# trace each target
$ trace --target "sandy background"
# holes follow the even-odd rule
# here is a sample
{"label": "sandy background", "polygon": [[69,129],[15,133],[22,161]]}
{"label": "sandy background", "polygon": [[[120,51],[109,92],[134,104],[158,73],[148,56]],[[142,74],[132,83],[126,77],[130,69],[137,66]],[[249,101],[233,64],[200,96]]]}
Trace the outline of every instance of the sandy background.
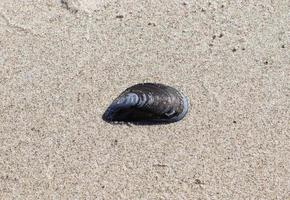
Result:
{"label": "sandy background", "polygon": [[[290,102],[289,1],[285,0],[207,1],[129,0],[0,0],[0,199],[201,199],[274,199],[285,200],[290,198]],[[102,121],[101,116],[111,101],[124,89],[139,82],[160,82],[178,88],[190,98],[191,109],[184,121],[174,124],[158,126],[140,126],[112,125]]]}

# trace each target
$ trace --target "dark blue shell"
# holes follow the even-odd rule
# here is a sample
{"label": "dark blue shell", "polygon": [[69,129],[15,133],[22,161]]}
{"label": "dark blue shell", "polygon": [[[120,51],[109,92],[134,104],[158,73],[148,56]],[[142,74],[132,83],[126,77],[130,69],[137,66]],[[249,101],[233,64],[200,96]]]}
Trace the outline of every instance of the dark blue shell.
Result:
{"label": "dark blue shell", "polygon": [[119,122],[146,123],[169,123],[176,122],[182,119],[187,114],[189,106],[188,99],[176,89],[162,84],[152,83],[144,83],[135,85],[127,89],[116,98],[108,108],[103,115],[103,120],[110,122]]}

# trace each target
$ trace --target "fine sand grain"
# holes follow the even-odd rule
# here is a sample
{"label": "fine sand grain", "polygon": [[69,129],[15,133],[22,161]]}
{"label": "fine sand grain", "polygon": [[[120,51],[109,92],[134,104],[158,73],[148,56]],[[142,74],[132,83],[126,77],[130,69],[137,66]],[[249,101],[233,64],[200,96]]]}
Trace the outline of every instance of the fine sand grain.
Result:
{"label": "fine sand grain", "polygon": [[[242,200],[246,199],[281,200],[290,199],[290,103],[289,0],[206,1],[126,0],[0,0],[0,199],[133,199],[159,199]],[[102,120],[102,114],[113,99],[126,88],[139,82],[157,82],[173,86],[187,95],[190,100],[190,110],[185,119],[178,123],[157,126],[111,125]]]}

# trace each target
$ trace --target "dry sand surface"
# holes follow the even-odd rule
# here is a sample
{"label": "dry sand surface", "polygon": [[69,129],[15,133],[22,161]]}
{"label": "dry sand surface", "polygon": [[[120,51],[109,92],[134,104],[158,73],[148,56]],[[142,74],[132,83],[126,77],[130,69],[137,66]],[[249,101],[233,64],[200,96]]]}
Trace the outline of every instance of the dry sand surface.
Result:
{"label": "dry sand surface", "polygon": [[[283,200],[290,199],[290,99],[289,0],[204,1],[136,0],[0,0],[0,199],[159,199],[226,199],[230,200],[249,199],[266,200],[274,199]],[[184,120],[174,124],[156,126],[114,125],[104,122],[101,117],[110,102],[124,89],[139,82],[159,82],[176,87],[190,98],[190,111]]]}

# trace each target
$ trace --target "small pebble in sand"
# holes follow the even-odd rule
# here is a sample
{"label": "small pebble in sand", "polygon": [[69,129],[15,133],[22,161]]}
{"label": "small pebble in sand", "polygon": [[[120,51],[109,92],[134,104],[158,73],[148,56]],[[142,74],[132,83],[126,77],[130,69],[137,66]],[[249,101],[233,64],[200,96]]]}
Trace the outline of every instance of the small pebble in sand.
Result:
{"label": "small pebble in sand", "polygon": [[121,19],[125,17],[122,15],[117,15],[116,18]]}
{"label": "small pebble in sand", "polygon": [[149,22],[148,25],[151,26],[156,26],[156,24],[155,23]]}

